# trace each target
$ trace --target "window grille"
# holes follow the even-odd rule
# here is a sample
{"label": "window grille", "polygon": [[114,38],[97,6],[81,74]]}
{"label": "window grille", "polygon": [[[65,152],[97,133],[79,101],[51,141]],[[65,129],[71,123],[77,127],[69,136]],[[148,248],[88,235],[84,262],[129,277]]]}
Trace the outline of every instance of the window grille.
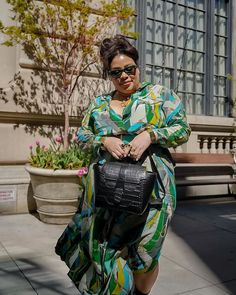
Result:
{"label": "window grille", "polygon": [[129,3],[135,5],[137,14],[136,21],[136,29],[139,33],[139,37],[137,41],[137,45],[140,55],[140,66],[142,77],[145,80],[164,85],[175,90],[183,100],[188,114],[192,114],[220,116],[229,116],[231,103],[230,98],[230,82],[227,78],[227,74],[231,73],[231,23],[232,19],[231,14],[232,9],[231,0],[178,0],[174,1],[168,0],[134,0]]}

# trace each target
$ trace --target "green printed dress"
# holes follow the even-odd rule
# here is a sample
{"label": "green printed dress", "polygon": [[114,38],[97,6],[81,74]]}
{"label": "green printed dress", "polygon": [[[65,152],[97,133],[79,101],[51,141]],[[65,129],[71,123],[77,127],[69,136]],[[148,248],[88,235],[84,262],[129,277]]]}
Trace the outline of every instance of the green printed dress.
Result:
{"label": "green printed dress", "polygon": [[[101,141],[104,136],[119,136],[126,143],[130,142],[136,135],[145,130],[149,132],[152,140],[151,153],[160,176],[156,183],[152,195],[153,200],[160,198],[163,200],[161,209],[151,208],[141,216],[133,215],[121,212],[112,212],[103,208],[95,208],[94,191],[93,164],[90,165],[89,171],[86,181],[86,187],[78,210],[58,241],[56,247],[56,252],[69,267],[69,276],[75,284],[81,294],[89,294],[124,295],[129,293],[133,285],[133,273],[144,273],[152,270],[158,263],[163,242],[165,238],[169,222],[176,207],[176,194],[173,164],[166,151],[168,147],[175,147],[187,141],[190,134],[190,128],[186,120],[185,112],[181,101],[175,93],[160,85],[153,85],[149,83],[143,83],[139,89],[131,96],[128,104],[123,110],[122,116],[116,113],[110,106],[111,94],[98,96],[88,109],[78,133],[78,141],[92,142],[94,146],[94,162],[102,163],[111,160],[111,156],[101,150]],[[150,163],[148,159],[144,162],[147,170],[151,169]]]}

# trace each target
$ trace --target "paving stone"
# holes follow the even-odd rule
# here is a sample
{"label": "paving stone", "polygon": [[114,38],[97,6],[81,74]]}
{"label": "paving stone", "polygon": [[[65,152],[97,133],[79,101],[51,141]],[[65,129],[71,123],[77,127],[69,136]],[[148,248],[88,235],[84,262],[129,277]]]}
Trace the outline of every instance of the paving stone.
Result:
{"label": "paving stone", "polygon": [[[174,293],[177,295],[207,295],[226,295],[233,294],[233,293],[226,292],[219,288],[215,286],[211,286],[209,287],[203,288],[182,293]],[[235,295],[235,292],[234,294]]]}
{"label": "paving stone", "polygon": [[37,294],[33,289],[29,288],[30,289],[22,288],[24,289],[18,288],[16,289],[10,289],[4,290],[4,293],[1,293],[0,291],[0,295],[37,295]]}
{"label": "paving stone", "polygon": [[171,222],[171,225],[169,231],[178,231],[179,236],[180,235],[196,233],[203,232],[211,231],[216,229],[214,225],[210,225],[209,223],[199,220],[196,220],[191,217],[181,215],[176,212]]}
{"label": "paving stone", "polygon": [[228,294],[235,295],[236,293],[236,277],[234,280],[222,283],[222,284],[217,285],[217,287],[227,291],[228,292],[230,293]]}
{"label": "paving stone", "polygon": [[200,221],[200,224],[205,223],[206,227],[211,225],[223,229],[227,230],[236,234],[236,202],[235,198],[223,199],[219,198],[214,200],[208,199],[210,200],[203,200],[187,202],[181,202],[177,208],[176,213],[189,218],[196,221]]}
{"label": "paving stone", "polygon": [[[220,200],[206,201],[180,202],[166,239],[160,263],[160,274],[156,283],[153,288],[151,295],[217,295],[236,294],[236,218],[236,201],[224,199]],[[50,225],[40,222],[35,216],[28,214],[0,216],[0,295],[74,295],[79,293],[67,276],[68,268],[54,252],[54,247],[58,238],[64,230],[65,225]]]}
{"label": "paving stone", "polygon": [[5,257],[5,260],[1,259],[0,264],[0,294],[4,295],[9,294],[16,294],[18,295],[18,291],[21,290],[22,294],[27,291],[30,295],[35,293],[32,288],[28,281],[27,281],[22,273],[16,265],[9,257]]}
{"label": "paving stone", "polygon": [[167,257],[162,256],[160,260],[160,273],[158,279],[155,284],[152,290],[151,295],[155,295],[159,294],[168,295],[180,294],[187,291],[212,285],[209,281],[206,280],[187,270],[181,266],[171,261]]}
{"label": "paving stone", "polygon": [[[196,233],[180,236],[176,232],[169,235],[167,237],[170,241],[163,250],[163,252],[168,258],[176,263],[213,283],[228,281],[236,278],[236,247],[235,249],[236,241],[236,235],[230,233],[226,231],[216,230],[215,231]],[[221,267],[225,265],[225,269]]]}
{"label": "paving stone", "polygon": [[27,278],[35,289],[36,289],[38,294],[52,295],[55,294],[78,294],[78,290],[76,289],[71,281],[67,275],[68,270],[67,266],[56,257],[54,256],[46,256],[42,257],[37,257],[24,259],[20,259],[16,260],[17,265],[22,271]]}

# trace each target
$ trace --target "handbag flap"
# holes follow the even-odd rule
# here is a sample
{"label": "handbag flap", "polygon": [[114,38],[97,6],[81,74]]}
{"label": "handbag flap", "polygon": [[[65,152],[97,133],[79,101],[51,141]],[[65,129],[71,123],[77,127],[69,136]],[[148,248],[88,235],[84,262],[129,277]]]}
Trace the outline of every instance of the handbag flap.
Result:
{"label": "handbag flap", "polygon": [[113,162],[111,163],[106,163],[102,168],[101,166],[101,171],[104,175],[104,178],[107,180],[117,180],[120,174],[120,172],[121,168],[120,163]]}
{"label": "handbag flap", "polygon": [[139,165],[132,164],[128,164],[128,167],[126,164],[123,170],[120,172],[124,174],[125,183],[140,183],[146,176],[146,172],[145,168]]}
{"label": "handbag flap", "polygon": [[135,214],[142,214],[145,210],[147,208],[154,185],[156,174],[152,172],[147,172],[144,167],[137,164],[117,162],[108,162],[103,165],[94,164],[95,180],[96,204],[97,207],[103,207],[115,210],[126,211]]}
{"label": "handbag flap", "polygon": [[107,165],[102,166],[98,164],[95,164],[94,166],[95,178],[95,186],[96,190],[101,190],[106,188],[111,189],[115,189],[115,188],[117,185],[117,179],[118,179],[117,175],[119,175],[119,170],[121,170],[117,167],[116,166],[114,170],[112,167],[107,167]]}
{"label": "handbag flap", "polygon": [[146,173],[145,168],[139,165],[127,163],[115,162],[109,162],[111,163],[107,163],[103,166],[102,171],[104,172],[104,176],[107,181],[112,180],[118,180],[116,179],[122,180],[126,183],[136,183],[134,184],[140,183],[141,180],[146,178]]}

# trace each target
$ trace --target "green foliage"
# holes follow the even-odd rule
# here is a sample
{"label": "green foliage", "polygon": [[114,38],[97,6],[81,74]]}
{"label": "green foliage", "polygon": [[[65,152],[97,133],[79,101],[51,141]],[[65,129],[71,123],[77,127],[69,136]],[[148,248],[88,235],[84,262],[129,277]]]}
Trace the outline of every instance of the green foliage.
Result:
{"label": "green foliage", "polygon": [[52,83],[63,101],[64,119],[64,149],[67,149],[69,145],[69,138],[70,126],[69,122],[72,98],[75,89],[79,87],[79,77],[83,76],[84,72],[90,70],[90,66],[99,62],[98,46],[103,38],[113,34],[112,27],[117,27],[117,24],[121,23],[120,29],[127,35],[135,36],[129,31],[132,26],[134,13],[133,9],[127,6],[123,0],[114,0],[110,1],[98,0],[96,2],[98,8],[95,9],[91,6],[93,1],[89,0],[43,0],[39,1],[33,0],[5,0],[10,5],[12,12],[12,20],[18,25],[6,26],[0,21],[0,32],[6,35],[6,41],[1,44],[8,46],[12,46],[16,44],[21,44],[25,52],[35,65],[36,69],[45,70],[51,74]]}
{"label": "green foliage", "polygon": [[67,150],[63,150],[61,142],[57,142],[50,145],[48,148],[36,141],[36,147],[34,150],[32,145],[30,147],[30,152],[29,163],[34,167],[52,169],[56,170],[59,169],[69,169],[73,170],[89,166],[92,156],[93,149],[91,145],[81,145],[74,141],[69,146]]}
{"label": "green foliage", "polygon": [[[121,0],[105,1],[97,1],[99,9],[95,10],[91,8],[91,1],[79,0],[43,0],[39,2],[31,0],[6,0],[11,6],[13,13],[12,19],[17,22],[17,26],[5,26],[0,22],[0,31],[6,35],[9,39],[2,44],[9,46],[16,44],[23,44],[24,48],[33,59],[42,66],[46,66],[50,70],[57,68],[62,80],[63,73],[70,76],[71,71],[76,68],[82,71],[88,64],[88,59],[96,57],[98,58],[95,45],[99,43],[105,34],[110,33],[106,30],[121,21],[126,21],[122,26],[122,30],[129,35],[129,29],[133,21],[132,17],[134,13],[133,9],[125,5],[125,2]],[[75,60],[79,57],[81,62],[80,67],[76,66]],[[75,59],[71,64],[68,59]],[[67,89],[69,85],[65,84],[63,86]]]}

